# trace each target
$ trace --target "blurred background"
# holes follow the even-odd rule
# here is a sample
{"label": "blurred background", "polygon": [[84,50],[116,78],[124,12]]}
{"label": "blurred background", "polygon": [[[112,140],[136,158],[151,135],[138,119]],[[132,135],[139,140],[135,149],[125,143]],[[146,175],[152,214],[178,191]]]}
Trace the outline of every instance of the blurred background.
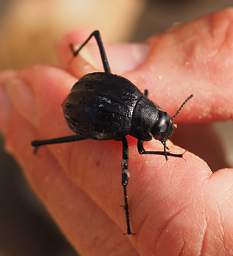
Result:
{"label": "blurred background", "polygon": [[[13,68],[21,68],[36,63],[53,64],[57,63],[55,51],[57,43],[63,34],[78,28],[99,29],[104,36],[105,41],[115,42],[120,41],[142,41],[149,36],[163,31],[174,24],[190,20],[215,10],[222,9],[233,5],[232,0],[118,0],[112,1],[102,0],[0,0],[0,69]],[[0,256],[35,256],[39,255],[68,256],[78,255],[65,239],[31,191],[24,179],[17,164],[4,150],[4,142],[1,138],[0,159],[0,201],[1,205],[0,214]],[[222,146],[226,154],[226,165],[233,165],[233,141],[231,133],[233,126],[231,122],[216,124],[212,127],[205,125],[184,126],[177,129],[182,137],[182,128],[190,132],[190,140],[200,139],[203,130],[208,130],[223,142]],[[208,152],[202,152],[198,151],[197,154],[208,161]],[[209,164],[215,169],[222,167],[217,161]],[[189,143],[183,140],[183,146],[187,148]],[[208,143],[208,138],[203,138],[204,143]]]}

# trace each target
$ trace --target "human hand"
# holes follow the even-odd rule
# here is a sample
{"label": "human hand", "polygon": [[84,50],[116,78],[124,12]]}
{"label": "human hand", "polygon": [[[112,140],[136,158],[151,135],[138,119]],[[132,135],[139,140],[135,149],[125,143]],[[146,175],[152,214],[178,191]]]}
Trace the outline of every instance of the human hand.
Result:
{"label": "human hand", "polygon": [[[168,162],[161,156],[142,156],[137,153],[134,138],[129,141],[129,170],[131,174],[129,189],[129,197],[130,211],[134,236],[124,236],[125,222],[123,210],[119,207],[122,202],[120,179],[121,143],[113,141],[89,141],[43,147],[37,155],[33,155],[30,145],[31,140],[62,136],[71,134],[64,120],[61,104],[78,78],[87,72],[95,71],[98,67],[94,67],[78,56],[68,67],[66,71],[56,67],[37,66],[20,71],[6,71],[0,75],[0,102],[1,106],[0,127],[5,137],[7,150],[12,153],[22,166],[25,174],[32,187],[68,239],[82,255],[223,255],[233,255],[233,174],[232,169],[223,169],[213,174],[208,166],[203,160],[191,153],[186,152],[183,159],[169,157]],[[233,34],[231,27],[233,16],[233,10],[228,10],[199,19],[189,24],[175,27],[165,33],[151,39],[148,43],[136,45],[131,44],[107,47],[107,52],[113,72],[122,74],[137,85],[141,90],[148,89],[150,98],[165,110],[172,114],[186,97],[193,93],[194,97],[177,116],[177,122],[188,123],[198,122],[200,123],[231,119],[233,112],[232,38]],[[68,47],[69,43],[82,42],[86,36],[75,33],[65,37],[59,49],[63,65],[67,68],[67,62],[70,58]],[[156,141],[146,143],[146,148],[159,149],[161,145]],[[184,152],[170,142],[169,147],[171,152]],[[216,157],[212,147],[208,150],[212,158]]]}

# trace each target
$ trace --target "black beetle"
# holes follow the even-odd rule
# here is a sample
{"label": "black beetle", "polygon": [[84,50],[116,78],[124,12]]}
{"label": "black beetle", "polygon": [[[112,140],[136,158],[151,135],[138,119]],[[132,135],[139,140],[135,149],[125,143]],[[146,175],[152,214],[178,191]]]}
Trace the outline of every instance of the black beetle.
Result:
{"label": "black beetle", "polygon": [[[148,92],[146,89],[143,95],[134,84],[125,78],[111,73],[108,61],[99,31],[94,31],[76,51],[70,44],[73,56],[77,56],[80,51],[87,43],[94,36],[98,45],[102,61],[104,72],[97,72],[87,74],[74,84],[70,93],[65,100],[62,106],[66,120],[69,126],[76,134],[69,136],[56,138],[45,140],[36,140],[31,143],[35,149],[43,145],[72,142],[86,139],[107,140],[117,140],[122,142],[122,184],[124,196],[124,206],[127,228],[127,234],[132,234],[129,217],[127,187],[129,178],[128,165],[128,145],[126,136],[130,135],[138,139],[137,147],[140,154],[149,154],[164,155],[167,161],[168,156],[181,157],[184,155],[167,152],[166,140],[170,137],[175,126],[173,122],[174,118],[185,104],[194,95],[190,95],[181,105],[175,114],[171,117],[148,99]],[[143,148],[143,141],[149,141],[153,138],[162,142],[163,146],[163,151],[148,151]]]}

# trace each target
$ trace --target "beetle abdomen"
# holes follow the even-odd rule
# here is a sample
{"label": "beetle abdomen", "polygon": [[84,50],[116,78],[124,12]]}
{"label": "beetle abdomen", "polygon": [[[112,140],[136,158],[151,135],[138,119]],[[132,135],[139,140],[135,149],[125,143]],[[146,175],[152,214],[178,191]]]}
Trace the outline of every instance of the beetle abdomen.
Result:
{"label": "beetle abdomen", "polygon": [[65,116],[69,127],[76,133],[84,134],[90,138],[103,139],[116,139],[129,134],[131,126],[132,114],[137,101],[142,95],[140,91],[128,80],[120,76],[99,72],[89,74],[81,78],[73,87],[70,94],[68,96],[63,105]]}

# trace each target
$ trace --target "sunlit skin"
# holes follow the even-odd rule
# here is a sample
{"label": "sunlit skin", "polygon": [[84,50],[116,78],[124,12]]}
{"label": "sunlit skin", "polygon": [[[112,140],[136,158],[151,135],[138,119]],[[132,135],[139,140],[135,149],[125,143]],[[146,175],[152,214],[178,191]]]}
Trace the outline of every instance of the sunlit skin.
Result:
{"label": "sunlit skin", "polygon": [[[167,162],[163,156],[142,156],[138,154],[135,140],[129,137],[129,170],[131,175],[129,182],[129,200],[133,230],[136,234],[132,236],[123,235],[125,228],[125,220],[121,209],[122,197],[120,179],[121,143],[113,141],[83,141],[74,143],[42,147],[37,155],[33,154],[30,143],[33,139],[63,136],[72,134],[64,119],[61,105],[75,82],[84,74],[100,70],[101,66],[93,66],[80,56],[70,61],[71,56],[68,44],[82,42],[90,32],[75,31],[63,38],[58,50],[62,67],[36,66],[19,71],[5,71],[0,74],[0,129],[5,138],[6,148],[17,160],[22,167],[30,185],[72,245],[83,255],[163,255],[167,256],[180,255],[233,255],[233,169],[221,169],[213,174],[207,163],[189,151],[185,152],[183,159],[169,157]],[[154,36],[148,41],[141,44],[107,45],[106,48],[113,73],[121,74],[136,84],[141,91],[149,89],[150,98],[171,115],[175,113],[183,99],[189,95],[194,94],[194,98],[184,107],[174,121],[179,126],[173,131],[182,137],[175,137],[176,144],[187,136],[185,128],[179,133],[181,123],[211,123],[217,120],[231,120],[233,115],[233,10],[229,9],[210,15],[184,25],[177,26],[158,36]],[[208,162],[213,166],[227,166],[219,142],[209,134],[210,128],[205,126],[200,134],[201,141],[189,138],[189,149],[200,147],[201,152],[208,152]],[[155,140],[144,144],[147,149],[161,150],[161,143]],[[168,142],[169,151],[180,153],[186,150]]]}

